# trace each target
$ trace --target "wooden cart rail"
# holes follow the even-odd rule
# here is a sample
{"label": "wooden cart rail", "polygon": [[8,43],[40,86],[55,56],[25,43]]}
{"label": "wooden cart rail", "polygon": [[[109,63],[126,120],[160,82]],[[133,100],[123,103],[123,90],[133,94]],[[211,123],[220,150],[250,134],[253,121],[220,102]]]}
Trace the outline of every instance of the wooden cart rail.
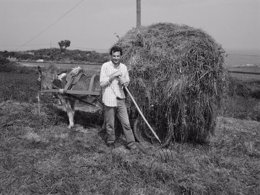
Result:
{"label": "wooden cart rail", "polygon": [[[94,91],[88,91],[72,90],[65,90],[64,92],[65,94],[80,95],[92,95],[99,96],[100,94],[100,92]],[[48,90],[42,90],[39,92],[44,93],[48,92],[53,93],[60,93],[60,90],[58,89],[50,89]]]}

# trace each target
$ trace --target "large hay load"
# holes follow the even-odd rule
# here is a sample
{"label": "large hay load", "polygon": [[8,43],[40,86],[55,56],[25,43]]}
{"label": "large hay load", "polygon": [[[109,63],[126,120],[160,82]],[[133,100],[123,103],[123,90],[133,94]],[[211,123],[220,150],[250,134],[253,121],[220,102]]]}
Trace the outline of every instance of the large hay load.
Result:
{"label": "large hay load", "polygon": [[[224,71],[223,67],[225,52],[220,45],[215,42],[213,38],[201,30],[184,25],[178,25],[167,23],[158,23],[138,30],[134,29],[130,31],[115,44],[123,48],[124,53],[123,58],[123,62],[129,66],[131,81],[130,89],[148,120],[164,143],[168,145],[171,141],[192,142],[202,143],[208,141],[209,136],[214,133],[217,108],[219,108],[224,86]],[[137,137],[139,140],[144,138],[149,139],[153,137],[149,135],[146,125],[139,119]],[[130,105],[131,111],[135,110],[134,105]]]}

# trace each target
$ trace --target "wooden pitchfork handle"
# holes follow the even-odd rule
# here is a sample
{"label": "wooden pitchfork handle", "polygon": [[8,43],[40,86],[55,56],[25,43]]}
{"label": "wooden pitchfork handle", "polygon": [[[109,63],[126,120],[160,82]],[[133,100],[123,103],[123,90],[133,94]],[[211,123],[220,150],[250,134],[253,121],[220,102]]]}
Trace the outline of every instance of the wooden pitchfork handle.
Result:
{"label": "wooden pitchfork handle", "polygon": [[126,86],[124,86],[125,89],[133,102],[139,113],[149,128],[153,134],[159,142],[161,145],[161,141],[157,135],[148,122],[140,109],[136,102],[134,98]]}

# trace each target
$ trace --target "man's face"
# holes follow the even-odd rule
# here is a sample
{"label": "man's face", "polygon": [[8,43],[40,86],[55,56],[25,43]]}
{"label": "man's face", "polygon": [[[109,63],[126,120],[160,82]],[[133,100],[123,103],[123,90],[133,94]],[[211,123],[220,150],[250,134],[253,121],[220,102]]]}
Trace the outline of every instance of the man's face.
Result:
{"label": "man's face", "polygon": [[118,65],[120,64],[121,56],[120,52],[118,51],[114,52],[112,52],[112,56],[110,57],[113,59],[111,59],[113,63],[113,64]]}

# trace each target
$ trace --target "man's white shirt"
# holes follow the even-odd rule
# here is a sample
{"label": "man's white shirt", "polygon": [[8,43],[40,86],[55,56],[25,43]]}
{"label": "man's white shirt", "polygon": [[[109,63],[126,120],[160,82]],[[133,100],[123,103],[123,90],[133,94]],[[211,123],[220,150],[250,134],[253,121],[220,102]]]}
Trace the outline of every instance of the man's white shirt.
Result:
{"label": "man's white shirt", "polygon": [[[100,87],[102,88],[102,100],[105,105],[111,107],[116,107],[117,105],[117,97],[123,99],[125,98],[125,95],[122,86],[119,81],[118,79],[114,79],[111,83],[104,87]],[[121,78],[126,82],[129,82],[130,80],[128,71],[126,65],[125,65],[122,63],[120,63],[116,68],[114,65],[111,60],[108,62],[104,63],[101,68],[100,77],[100,84],[101,86],[104,84],[109,82],[109,76],[119,70],[120,70],[122,74]]]}

